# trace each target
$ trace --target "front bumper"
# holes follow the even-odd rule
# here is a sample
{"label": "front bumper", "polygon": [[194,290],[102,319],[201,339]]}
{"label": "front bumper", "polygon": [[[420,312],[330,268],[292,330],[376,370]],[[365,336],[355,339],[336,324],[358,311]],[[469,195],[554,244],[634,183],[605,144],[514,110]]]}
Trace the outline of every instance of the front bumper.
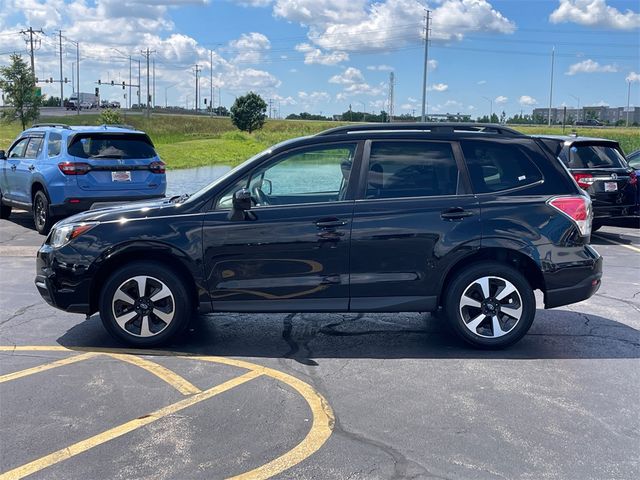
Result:
{"label": "front bumper", "polygon": [[603,267],[603,260],[597,251],[590,246],[586,246],[584,251],[585,257],[583,261],[574,261],[555,265],[553,271],[546,272],[544,275],[547,286],[545,293],[545,308],[552,308],[575,303],[588,299],[596,293],[600,287]]}
{"label": "front bumper", "polygon": [[[90,310],[89,297],[90,277],[87,272],[87,267],[81,256],[73,251],[69,251],[71,247],[63,247],[67,250],[66,258],[59,258],[58,253],[45,243],[37,252],[35,285],[45,302],[57,308],[68,312],[88,314],[92,313]],[[75,260],[70,262],[63,260]]]}
{"label": "front bumper", "polygon": [[147,201],[165,198],[164,195],[152,195],[150,196],[122,197],[120,198],[115,197],[112,199],[108,197],[84,198],[73,199],[74,201],[72,204],[71,199],[66,199],[63,203],[52,205],[49,208],[51,217],[64,217],[90,210],[94,205],[98,206],[111,206],[117,204],[125,204],[130,202]]}

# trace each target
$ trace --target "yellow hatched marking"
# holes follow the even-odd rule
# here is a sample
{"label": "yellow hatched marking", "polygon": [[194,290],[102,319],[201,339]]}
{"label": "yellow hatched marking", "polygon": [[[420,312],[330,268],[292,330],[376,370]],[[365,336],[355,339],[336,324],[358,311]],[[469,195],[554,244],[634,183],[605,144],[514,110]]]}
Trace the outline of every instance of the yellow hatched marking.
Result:
{"label": "yellow hatched marking", "polygon": [[0,376],[0,383],[1,383],[13,380],[59,367],[83,361],[96,356],[97,354],[93,352],[89,352],[83,354],[77,355],[52,362],[34,367]]}
{"label": "yellow hatched marking", "polygon": [[126,354],[106,353],[104,354],[119,360],[139,367],[151,373],[167,383],[184,395],[190,395],[200,393],[201,390],[179,375],[165,367],[143,358]]}
{"label": "yellow hatched marking", "polygon": [[618,245],[628,249],[635,252],[640,253],[640,248],[636,247],[632,245],[624,244],[620,242],[613,240],[603,236],[594,234],[593,236],[601,240],[603,240],[612,244]]}
{"label": "yellow hatched marking", "polygon": [[262,375],[262,374],[253,370],[240,376],[175,403],[123,424],[64,448],[0,475],[0,480],[13,480],[20,479],[63,461],[149,424],[229,390]]}

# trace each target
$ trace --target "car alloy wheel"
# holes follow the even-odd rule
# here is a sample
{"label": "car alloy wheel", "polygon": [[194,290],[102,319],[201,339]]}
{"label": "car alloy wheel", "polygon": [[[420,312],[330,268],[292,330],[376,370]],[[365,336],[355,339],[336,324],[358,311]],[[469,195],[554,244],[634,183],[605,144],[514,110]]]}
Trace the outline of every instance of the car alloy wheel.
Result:
{"label": "car alloy wheel", "polygon": [[176,311],[174,295],[168,286],[160,280],[151,276],[139,275],[128,279],[121,283],[112,297],[111,305],[113,317],[118,326],[127,333],[139,337],[153,337],[161,333],[172,323],[176,315]]}
{"label": "car alloy wheel", "polygon": [[459,312],[466,328],[475,335],[485,338],[500,338],[513,330],[521,319],[523,312],[523,299],[514,284],[503,278],[496,276],[483,276],[472,282],[466,287],[459,301]]}

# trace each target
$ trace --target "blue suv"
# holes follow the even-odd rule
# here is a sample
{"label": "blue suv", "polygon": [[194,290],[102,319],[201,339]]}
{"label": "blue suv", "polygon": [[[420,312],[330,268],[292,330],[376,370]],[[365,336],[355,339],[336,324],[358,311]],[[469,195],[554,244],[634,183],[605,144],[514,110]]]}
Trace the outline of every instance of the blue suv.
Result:
{"label": "blue suv", "polygon": [[6,153],[0,149],[0,219],[10,218],[12,207],[32,210],[36,229],[40,234],[47,234],[57,219],[90,209],[95,206],[164,197],[166,188],[165,167],[147,134],[125,126],[69,126],[62,124],[37,124],[20,134]]}

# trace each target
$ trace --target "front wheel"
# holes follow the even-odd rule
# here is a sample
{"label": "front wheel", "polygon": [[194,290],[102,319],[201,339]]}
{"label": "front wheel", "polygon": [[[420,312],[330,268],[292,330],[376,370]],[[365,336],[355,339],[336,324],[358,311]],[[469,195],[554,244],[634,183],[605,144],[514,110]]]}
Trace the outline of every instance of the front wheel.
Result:
{"label": "front wheel", "polygon": [[149,347],[163,344],[179,332],[188,324],[193,308],[182,278],[173,271],[159,264],[152,262],[137,262],[118,270],[107,280],[102,289],[99,302],[100,315],[105,328],[114,336],[135,347]]}
{"label": "front wheel", "polygon": [[54,221],[49,212],[49,201],[46,195],[42,190],[38,190],[35,195],[33,201],[33,213],[35,228],[42,235],[47,235],[54,223]]}
{"label": "front wheel", "polygon": [[445,307],[449,323],[455,332],[468,343],[481,348],[503,348],[517,342],[527,333],[534,319],[536,306],[533,290],[524,276],[518,271],[506,265],[490,262],[475,264],[458,274],[449,286],[446,294]]}

